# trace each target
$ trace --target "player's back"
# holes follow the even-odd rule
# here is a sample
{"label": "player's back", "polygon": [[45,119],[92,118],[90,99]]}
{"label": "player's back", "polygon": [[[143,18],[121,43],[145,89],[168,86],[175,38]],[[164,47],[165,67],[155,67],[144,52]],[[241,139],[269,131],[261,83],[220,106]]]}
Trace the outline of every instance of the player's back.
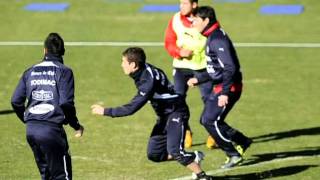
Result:
{"label": "player's back", "polygon": [[154,87],[154,93],[150,101],[156,113],[160,116],[169,114],[175,111],[184,111],[187,109],[186,106],[184,98],[183,98],[174,91],[174,87],[172,83],[169,80],[163,70],[149,64],[146,64],[146,68],[147,70],[150,74],[153,79]]}
{"label": "player's back", "polygon": [[62,124],[64,120],[64,115],[63,111],[60,107],[60,96],[59,87],[64,86],[63,83],[67,83],[64,79],[67,73],[72,73],[71,69],[68,68],[61,63],[54,57],[46,56],[44,60],[28,69],[25,73],[24,76],[26,84],[26,95],[28,102],[24,117],[25,121],[45,121],[57,124]]}

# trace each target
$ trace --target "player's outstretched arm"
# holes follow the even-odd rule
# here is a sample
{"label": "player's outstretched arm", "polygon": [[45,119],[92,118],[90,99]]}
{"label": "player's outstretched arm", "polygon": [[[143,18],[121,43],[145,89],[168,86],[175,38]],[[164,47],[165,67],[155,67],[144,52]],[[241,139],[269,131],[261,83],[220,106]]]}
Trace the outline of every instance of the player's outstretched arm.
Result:
{"label": "player's outstretched arm", "polygon": [[104,115],[104,110],[106,109],[102,106],[98,104],[95,104],[91,106],[92,114],[100,115]]}

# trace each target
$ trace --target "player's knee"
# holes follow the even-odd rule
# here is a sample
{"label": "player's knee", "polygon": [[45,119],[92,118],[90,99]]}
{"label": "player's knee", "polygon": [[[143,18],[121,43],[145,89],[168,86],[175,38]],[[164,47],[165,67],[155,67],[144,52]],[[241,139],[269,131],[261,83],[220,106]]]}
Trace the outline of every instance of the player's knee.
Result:
{"label": "player's knee", "polygon": [[150,161],[157,162],[161,162],[166,160],[168,158],[161,154],[148,153],[147,156],[147,157]]}
{"label": "player's knee", "polygon": [[62,171],[62,173],[58,175],[53,177],[53,179],[57,180],[61,180],[72,179],[72,176],[68,174],[66,175],[65,171]]}
{"label": "player's knee", "polygon": [[202,125],[206,127],[206,126],[210,126],[214,125],[215,118],[211,117],[212,116],[202,115],[200,122]]}
{"label": "player's knee", "polygon": [[237,132],[238,131],[232,128],[231,128],[227,130],[226,133],[229,137],[233,137]]}

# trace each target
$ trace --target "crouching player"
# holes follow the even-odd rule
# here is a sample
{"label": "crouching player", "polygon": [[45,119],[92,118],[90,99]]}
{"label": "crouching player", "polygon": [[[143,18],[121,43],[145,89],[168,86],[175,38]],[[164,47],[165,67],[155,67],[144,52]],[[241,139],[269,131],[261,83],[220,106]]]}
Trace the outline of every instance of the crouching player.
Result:
{"label": "crouching player", "polygon": [[157,114],[158,118],[152,131],[148,146],[147,155],[149,160],[156,162],[161,162],[173,159],[190,169],[193,173],[197,175],[197,179],[212,179],[212,177],[205,174],[205,173],[200,166],[200,162],[203,158],[203,153],[198,151],[192,152],[185,152],[183,146],[185,134],[185,129],[184,125],[189,116],[187,107],[184,99],[174,92],[174,88],[173,87],[162,70],[155,67],[150,64],[146,63],[146,56],[143,49],[136,47],[132,47],[125,50],[122,54],[122,63],[121,65],[125,74],[130,76],[134,81],[137,89],[137,93],[130,103],[118,107],[110,108],[109,107],[105,108],[100,105],[92,105],[92,113],[95,114],[113,117],[119,117],[131,115],[140,109],[149,101]]}

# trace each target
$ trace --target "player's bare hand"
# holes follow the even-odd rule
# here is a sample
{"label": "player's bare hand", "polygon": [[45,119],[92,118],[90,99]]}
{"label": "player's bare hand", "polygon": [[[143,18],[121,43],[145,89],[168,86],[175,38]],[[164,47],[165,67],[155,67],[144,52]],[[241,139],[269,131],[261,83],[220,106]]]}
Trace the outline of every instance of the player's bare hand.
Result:
{"label": "player's bare hand", "polygon": [[104,115],[104,107],[98,104],[95,104],[91,106],[92,114],[100,115]]}
{"label": "player's bare hand", "polygon": [[218,106],[221,107],[222,107],[228,104],[228,96],[226,95],[220,95],[218,98]]}
{"label": "player's bare hand", "polygon": [[80,124],[80,129],[75,131],[75,137],[78,138],[82,137],[84,131],[84,127],[81,125]]}
{"label": "player's bare hand", "polygon": [[191,87],[195,87],[198,82],[198,79],[196,78],[190,78],[187,82],[188,86]]}
{"label": "player's bare hand", "polygon": [[191,60],[190,56],[191,57],[193,53],[193,51],[185,49],[181,49],[179,54],[181,54],[179,55],[183,58],[190,58]]}

